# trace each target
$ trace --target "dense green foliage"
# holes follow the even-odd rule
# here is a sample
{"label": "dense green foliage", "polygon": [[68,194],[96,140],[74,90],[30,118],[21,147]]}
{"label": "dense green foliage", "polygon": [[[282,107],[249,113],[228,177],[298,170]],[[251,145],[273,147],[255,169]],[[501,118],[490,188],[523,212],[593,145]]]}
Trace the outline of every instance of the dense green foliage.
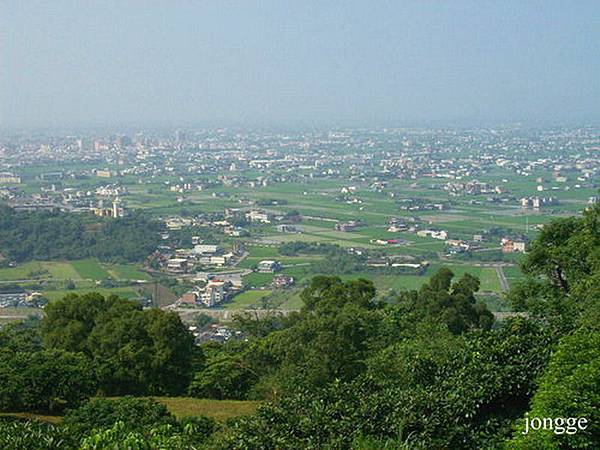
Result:
{"label": "dense green foliage", "polygon": [[63,420],[63,424],[67,426],[77,435],[86,435],[99,428],[109,428],[117,422],[122,422],[128,430],[140,430],[151,425],[173,422],[173,418],[164,405],[149,398],[137,397],[124,397],[116,399],[98,398],[90,399],[77,408],[68,410]]}
{"label": "dense green foliage", "polygon": [[14,352],[7,350],[0,350],[0,409],[0,410],[17,411],[45,411],[60,412],[66,407],[78,404],[82,400],[96,392],[97,386],[95,371],[90,360],[80,353],[73,353],[60,350],[45,350],[33,352]]}
{"label": "dense green foliage", "polygon": [[214,430],[209,421],[193,418],[188,418],[174,424],[158,425],[138,431],[129,431],[122,422],[116,422],[112,427],[98,431],[82,440],[80,446],[82,450],[134,449],[143,450],[154,450],[158,449],[171,450],[193,450],[203,448],[203,444]]}
{"label": "dense green foliage", "polygon": [[200,350],[193,347],[193,339],[177,315],[156,309],[142,310],[138,303],[114,297],[105,298],[98,294],[87,294],[82,296],[72,295],[48,305],[41,327],[36,320],[17,325],[9,325],[0,329],[0,411],[43,411],[58,412],[77,405],[83,400],[98,393],[110,395],[133,394],[179,394],[187,389],[193,368],[200,368],[204,359]]}
{"label": "dense green foliage", "polygon": [[525,449],[547,448],[564,449],[578,449],[593,448],[592,443],[600,443],[600,332],[580,329],[562,340],[551,360],[547,370],[541,378],[539,388],[532,401],[529,417],[574,418],[586,418],[589,423],[588,429],[572,434],[555,435],[551,430],[542,430],[536,433],[521,434],[525,427],[521,423],[514,441],[511,442],[512,448]]}
{"label": "dense green foliage", "polygon": [[349,382],[365,372],[369,358],[387,346],[415,333],[417,324],[428,321],[433,316],[441,318],[447,331],[457,334],[476,329],[488,330],[492,322],[492,316],[485,308],[475,303],[473,296],[478,287],[477,280],[467,275],[451,285],[452,272],[443,270],[418,292],[405,293],[394,305],[384,305],[375,301],[376,291],[372,282],[362,279],[345,282],[336,277],[316,276],[301,295],[305,305],[302,311],[287,318],[270,317],[260,320],[239,319],[243,329],[254,337],[248,343],[231,342],[223,346],[205,346],[207,359],[204,369],[197,373],[190,387],[190,394],[201,397],[224,398],[277,398],[286,393],[325,386],[337,379]]}
{"label": "dense green foliage", "polygon": [[135,213],[124,218],[114,219],[103,219],[67,213],[42,211],[38,212],[16,211],[8,207],[0,205],[0,250],[8,259],[19,262],[34,260],[80,259],[90,257],[96,257],[103,261],[122,262],[143,261],[156,247],[162,227],[161,223],[153,220],[141,213]]}
{"label": "dense green foliage", "polygon": [[188,386],[193,352],[193,339],[177,315],[156,309],[143,310],[138,303],[113,296],[105,298],[98,294],[88,294],[81,296],[72,294],[47,306],[42,328],[45,343],[47,347],[82,352],[93,360],[97,368],[100,390],[109,395],[136,394],[165,394],[174,395],[183,392]]}
{"label": "dense green foliage", "polygon": [[85,439],[89,446],[93,441],[98,429],[107,430],[116,427],[124,434],[152,434],[150,430],[161,429],[165,437],[171,438],[183,432],[197,444],[202,441],[216,430],[217,426],[214,421],[205,417],[186,418],[178,420],[170,414],[164,405],[150,398],[128,397],[114,399],[98,398],[87,401],[79,407],[68,411],[63,420],[63,425],[68,428],[70,434],[80,440]]}

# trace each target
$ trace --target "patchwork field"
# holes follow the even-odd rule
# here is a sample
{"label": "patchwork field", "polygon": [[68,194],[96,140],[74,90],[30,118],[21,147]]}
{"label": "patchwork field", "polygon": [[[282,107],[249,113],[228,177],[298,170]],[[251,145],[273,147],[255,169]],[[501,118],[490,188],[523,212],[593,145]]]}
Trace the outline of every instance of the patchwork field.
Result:
{"label": "patchwork field", "polygon": [[[151,277],[147,273],[143,272],[135,265],[117,265],[101,263],[95,259],[82,259],[84,260],[61,261],[27,262],[14,267],[0,269],[0,291],[3,287],[14,293],[15,288],[39,292],[50,301],[56,300],[72,293],[83,294],[91,292],[98,292],[104,295],[116,295],[128,298],[138,298],[142,292],[142,286],[136,283],[150,281]],[[18,316],[26,315],[25,308],[17,308]],[[8,316],[5,309],[0,310],[0,315]],[[5,318],[0,320],[12,320]]]}

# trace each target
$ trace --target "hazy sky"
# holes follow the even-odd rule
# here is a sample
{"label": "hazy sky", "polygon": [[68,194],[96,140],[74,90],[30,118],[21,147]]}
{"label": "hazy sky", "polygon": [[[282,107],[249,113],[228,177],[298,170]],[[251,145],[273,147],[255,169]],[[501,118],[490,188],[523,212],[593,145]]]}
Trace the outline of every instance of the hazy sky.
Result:
{"label": "hazy sky", "polygon": [[600,122],[600,1],[462,0],[419,1],[239,0],[169,0],[97,0],[0,0],[0,125],[17,126],[209,125],[300,124],[396,125],[435,122],[505,122],[509,121]]}

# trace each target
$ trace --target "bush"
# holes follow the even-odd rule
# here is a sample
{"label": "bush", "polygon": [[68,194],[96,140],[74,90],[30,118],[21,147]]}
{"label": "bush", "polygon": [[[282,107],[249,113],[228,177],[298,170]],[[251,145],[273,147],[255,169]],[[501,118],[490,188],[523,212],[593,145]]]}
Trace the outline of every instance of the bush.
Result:
{"label": "bush", "polygon": [[150,398],[125,397],[121,398],[94,398],[89,400],[76,409],[68,410],[63,420],[63,424],[70,428],[75,435],[82,436],[89,434],[93,429],[108,429],[118,422],[122,422],[124,429],[131,431],[137,431],[162,424],[173,424],[176,420],[168,411],[165,405]]}

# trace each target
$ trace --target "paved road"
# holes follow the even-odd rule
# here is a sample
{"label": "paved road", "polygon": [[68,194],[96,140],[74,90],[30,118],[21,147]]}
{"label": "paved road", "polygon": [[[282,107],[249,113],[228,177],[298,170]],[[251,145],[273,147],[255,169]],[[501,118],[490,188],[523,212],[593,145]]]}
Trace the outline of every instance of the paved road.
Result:
{"label": "paved road", "polygon": [[510,290],[509,284],[507,280],[506,276],[504,272],[503,267],[499,266],[496,266],[496,271],[498,278],[499,279],[502,291],[506,293]]}

